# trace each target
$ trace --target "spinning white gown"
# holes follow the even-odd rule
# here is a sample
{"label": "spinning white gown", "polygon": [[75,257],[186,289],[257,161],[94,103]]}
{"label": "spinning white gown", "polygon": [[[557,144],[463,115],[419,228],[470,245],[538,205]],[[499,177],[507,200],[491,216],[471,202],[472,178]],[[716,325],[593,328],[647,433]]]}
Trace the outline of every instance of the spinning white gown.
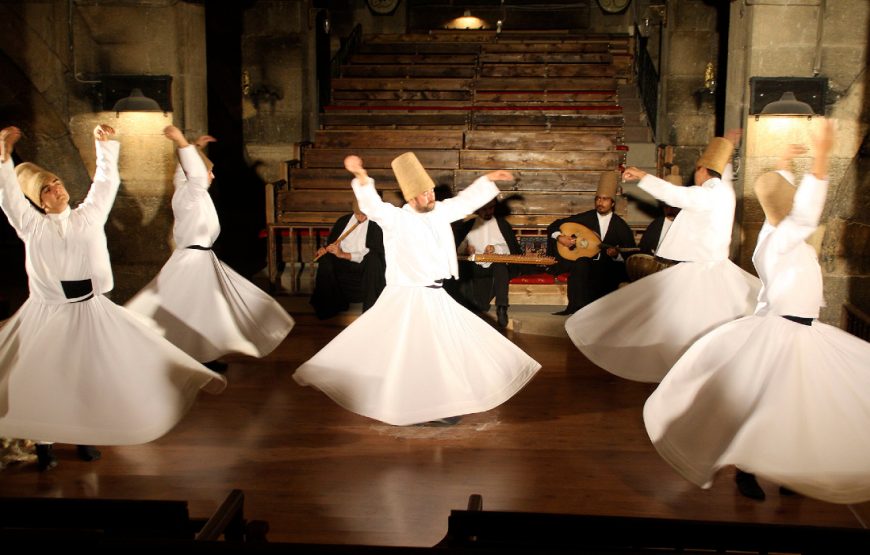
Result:
{"label": "spinning white gown", "polygon": [[[87,198],[78,208],[59,214],[43,214],[34,209],[21,192],[10,160],[0,166],[0,205],[25,245],[30,298],[0,329],[0,436],[77,444],[108,445],[137,444],[154,440],[169,431],[185,414],[201,388],[216,394],[226,386],[225,378],[210,371],[142,324],[137,317],[102,296],[114,286],[103,228],[120,183],[117,170],[118,142],[97,142],[97,170]],[[62,283],[80,285],[80,292],[64,291]]]}
{"label": "spinning white gown", "polygon": [[693,342],[717,326],[752,313],[761,283],[758,278],[741,269],[728,259],[735,203],[734,191],[730,180],[731,170],[729,164],[722,179],[712,178],[697,187],[679,187],[649,175],[640,180],[640,187],[670,205],[681,208],[657,252],[661,257],[684,262],[642,278],[582,308],[565,321],[566,332],[579,350],[592,362],[611,373],[627,379],[646,382],[659,382]]}
{"label": "spinning white gown", "polygon": [[175,220],[174,231],[175,250],[156,278],[130,300],[125,307],[153,320],[167,339],[197,360],[207,362],[233,352],[258,357],[266,356],[280,344],[293,327],[294,321],[274,299],[218,259],[210,248],[220,233],[218,216],[208,192],[208,170],[193,145],[178,150],[180,162],[174,177],[175,191],[172,201]]}
{"label": "spinning white gown", "polygon": [[383,228],[387,270],[386,287],[375,304],[313,357],[298,368],[293,377],[299,384],[317,387],[343,407],[353,412],[394,425],[407,425],[453,416],[490,410],[513,396],[534,376],[541,365],[490,326],[454,301],[436,282],[457,273],[455,247],[450,222],[463,217],[489,201],[499,192],[490,180],[482,178],[454,198],[438,203],[433,211],[421,215],[407,205],[401,209],[380,201],[371,179],[368,184],[353,183],[360,209]]}
{"label": "spinning white gown", "polygon": [[855,503],[870,500],[870,344],[831,326],[813,320],[810,326],[787,320],[780,315],[817,318],[822,292],[821,272],[812,247],[803,241],[816,228],[828,185],[807,175],[796,195],[792,213],[777,226],[763,225],[753,259],[765,285],[760,295],[757,314],[723,325],[700,339],[678,361],[645,404],[644,419],[649,436],[660,455],[689,481],[708,489],[717,470],[730,464],[811,497],[835,503]]}

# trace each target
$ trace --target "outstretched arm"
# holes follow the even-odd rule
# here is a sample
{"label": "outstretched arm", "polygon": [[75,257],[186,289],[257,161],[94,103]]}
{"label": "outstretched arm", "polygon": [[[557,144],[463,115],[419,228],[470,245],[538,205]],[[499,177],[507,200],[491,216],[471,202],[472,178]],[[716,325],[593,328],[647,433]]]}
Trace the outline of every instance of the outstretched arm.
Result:
{"label": "outstretched arm", "polygon": [[40,216],[38,211],[34,209],[21,191],[11,158],[11,154],[15,145],[21,137],[21,131],[16,127],[7,127],[0,131],[0,207],[7,216],[10,223],[20,238],[25,239],[29,228],[37,222]]}
{"label": "outstretched arm", "polygon": [[111,209],[120,184],[118,165],[120,144],[114,139],[115,131],[112,127],[105,124],[99,124],[93,130],[96,152],[96,169],[91,187],[86,198],[78,209],[91,223],[105,222]]}

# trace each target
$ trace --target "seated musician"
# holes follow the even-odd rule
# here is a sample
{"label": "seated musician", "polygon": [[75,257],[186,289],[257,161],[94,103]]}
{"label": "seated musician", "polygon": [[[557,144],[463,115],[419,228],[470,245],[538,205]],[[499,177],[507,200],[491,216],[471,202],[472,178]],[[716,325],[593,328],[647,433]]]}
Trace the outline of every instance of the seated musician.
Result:
{"label": "seated musician", "polygon": [[[673,207],[661,201],[659,203],[662,209],[662,214],[651,222],[644,232],[638,245],[641,253],[651,255],[655,254],[664,237],[666,236],[671,224],[676,216],[679,212],[681,208]],[[665,177],[665,180],[672,184],[681,186],[683,185],[682,178],[678,173],[674,173]]]}
{"label": "seated musician", "polygon": [[[595,199],[595,209],[554,221],[547,229],[548,243],[548,255],[554,256],[558,262],[548,271],[558,274],[569,273],[567,285],[568,305],[564,310],[555,314],[562,315],[572,314],[584,306],[616,289],[620,282],[627,280],[624,259],[619,248],[635,248],[636,244],[633,232],[622,218],[614,213],[618,176],[615,172],[605,172],[600,177]],[[591,236],[592,241],[599,239],[604,247],[601,251],[596,248],[587,248]]]}
{"label": "seated musician", "polygon": [[327,319],[347,310],[350,303],[362,302],[364,312],[374,304],[385,286],[385,262],[382,230],[377,224],[368,220],[353,201],[353,213],[344,215],[337,220],[330,233],[327,246],[320,248],[315,254],[318,264],[315,285],[310,301],[319,319]]}
{"label": "seated musician", "polygon": [[503,217],[495,215],[498,207],[495,199],[475,211],[475,217],[454,224],[454,236],[459,245],[457,251],[460,257],[459,272],[459,279],[453,291],[457,301],[473,310],[484,312],[489,310],[491,300],[495,297],[497,321],[500,327],[506,327],[508,323],[508,291],[510,277],[515,273],[504,263],[463,261],[462,257],[477,254],[506,254],[520,255],[522,251],[510,225]]}

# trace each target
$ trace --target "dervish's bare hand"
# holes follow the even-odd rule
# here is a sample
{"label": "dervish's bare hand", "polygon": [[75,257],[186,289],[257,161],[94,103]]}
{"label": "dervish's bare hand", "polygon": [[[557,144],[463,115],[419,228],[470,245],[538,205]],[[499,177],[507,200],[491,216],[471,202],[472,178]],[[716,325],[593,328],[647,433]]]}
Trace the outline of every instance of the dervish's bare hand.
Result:
{"label": "dervish's bare hand", "polygon": [[98,141],[106,141],[113,138],[115,134],[115,130],[111,126],[104,124],[100,124],[95,127],[93,132],[94,138]]}
{"label": "dervish's bare hand", "polygon": [[20,129],[14,126],[10,126],[0,130],[0,161],[4,162],[8,160],[14,150],[14,146],[22,136]]}
{"label": "dervish's bare hand", "polygon": [[621,176],[624,181],[633,181],[642,179],[648,173],[635,167],[628,167]]}
{"label": "dervish's bare hand", "polygon": [[491,181],[513,181],[514,177],[512,173],[506,170],[497,170],[486,174],[486,177]]}

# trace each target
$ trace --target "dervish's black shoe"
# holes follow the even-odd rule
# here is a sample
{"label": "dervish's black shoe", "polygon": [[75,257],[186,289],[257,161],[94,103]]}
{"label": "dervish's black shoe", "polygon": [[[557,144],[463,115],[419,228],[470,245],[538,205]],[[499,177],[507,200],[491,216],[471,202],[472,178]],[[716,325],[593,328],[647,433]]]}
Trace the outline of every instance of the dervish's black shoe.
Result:
{"label": "dervish's black shoe", "polygon": [[226,372],[228,368],[228,363],[218,360],[212,360],[214,361],[204,362],[202,364],[212,371],[217,373],[222,374]]}
{"label": "dervish's black shoe", "polygon": [[798,493],[784,486],[780,486],[779,491],[780,495],[785,496],[794,496],[799,495]]}
{"label": "dervish's black shoe", "polygon": [[748,498],[760,501],[765,500],[766,496],[764,492],[759,485],[754,474],[748,473],[737,469],[735,479],[739,492],[744,496]]}
{"label": "dervish's black shoe", "polygon": [[38,469],[40,472],[52,469],[58,465],[58,461],[53,452],[53,445],[49,444],[36,444],[36,451],[38,463]]}
{"label": "dervish's black shoe", "polygon": [[552,313],[554,315],[561,315],[559,316],[567,315],[572,315],[576,311],[570,310],[566,308],[564,310]]}
{"label": "dervish's black shoe", "polygon": [[502,328],[506,328],[509,322],[507,311],[507,306],[498,306],[496,311],[497,315],[497,319],[498,325]]}
{"label": "dervish's black shoe", "polygon": [[85,461],[89,462],[99,460],[101,457],[101,452],[96,448],[92,446],[88,445],[77,445],[77,455],[79,459]]}

